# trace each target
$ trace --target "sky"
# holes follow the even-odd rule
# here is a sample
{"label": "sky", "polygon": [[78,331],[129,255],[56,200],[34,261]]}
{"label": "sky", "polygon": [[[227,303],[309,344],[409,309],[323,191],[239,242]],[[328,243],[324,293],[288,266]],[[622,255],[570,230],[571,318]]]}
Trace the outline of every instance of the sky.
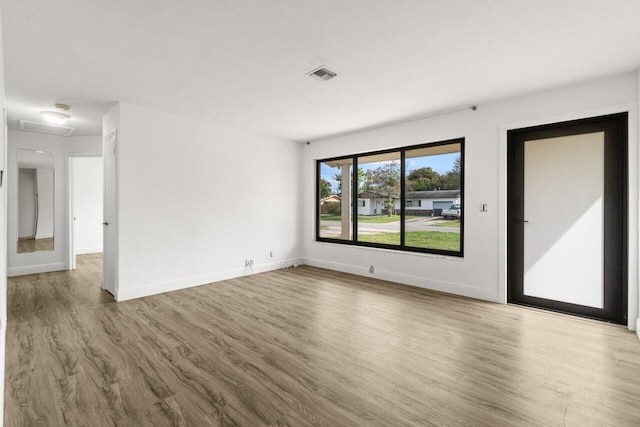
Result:
{"label": "sky", "polygon": [[[425,167],[430,167],[440,174],[445,174],[450,171],[453,167],[455,160],[460,157],[460,153],[450,153],[444,154],[412,158],[406,161],[406,174],[408,175],[411,171]],[[332,192],[336,193],[338,189],[338,184],[334,177],[336,174],[340,173],[340,168],[337,167],[333,168],[328,166],[327,164],[321,163],[321,178],[322,178],[330,182],[332,186]],[[371,163],[358,166],[365,171],[377,168],[382,162],[377,163]]]}

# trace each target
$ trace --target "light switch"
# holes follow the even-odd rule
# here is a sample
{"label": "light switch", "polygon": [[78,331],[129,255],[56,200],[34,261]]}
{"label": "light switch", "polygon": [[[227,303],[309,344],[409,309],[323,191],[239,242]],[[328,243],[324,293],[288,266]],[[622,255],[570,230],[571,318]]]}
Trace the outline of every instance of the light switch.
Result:
{"label": "light switch", "polygon": [[483,204],[485,203],[481,204],[480,205],[480,211],[483,212],[488,212],[488,204]]}

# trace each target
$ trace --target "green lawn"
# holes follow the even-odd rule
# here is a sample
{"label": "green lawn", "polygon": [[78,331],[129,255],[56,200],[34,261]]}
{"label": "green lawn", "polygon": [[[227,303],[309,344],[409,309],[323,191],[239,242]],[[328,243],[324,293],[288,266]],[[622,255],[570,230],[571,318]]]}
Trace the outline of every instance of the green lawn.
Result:
{"label": "green lawn", "polygon": [[446,220],[446,221],[434,224],[432,224],[432,226],[439,227],[460,227],[460,220],[458,219],[454,220]]}
{"label": "green lawn", "polygon": [[[413,247],[456,251],[460,251],[460,234],[451,232],[438,232],[432,231],[428,232],[422,231],[410,231],[405,233],[405,242],[406,246]],[[380,234],[359,235],[357,240],[365,242],[396,245],[400,245],[400,233],[378,233]]]}
{"label": "green lawn", "polygon": [[[395,222],[400,221],[400,215],[393,215],[389,216],[385,215],[380,215],[366,216],[358,215],[358,223],[384,223]],[[341,221],[341,215],[321,214],[321,221]],[[418,218],[418,216],[407,215],[406,219]]]}

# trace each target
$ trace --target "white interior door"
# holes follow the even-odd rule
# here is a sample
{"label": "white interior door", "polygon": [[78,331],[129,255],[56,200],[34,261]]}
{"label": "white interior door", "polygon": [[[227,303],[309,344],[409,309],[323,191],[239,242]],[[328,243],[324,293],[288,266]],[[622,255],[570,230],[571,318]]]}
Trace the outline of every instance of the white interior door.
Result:
{"label": "white interior door", "polygon": [[117,186],[117,145],[116,130],[114,129],[104,137],[104,151],[103,155],[104,163],[104,177],[103,228],[103,242],[104,246],[103,255],[103,288],[116,297],[117,291]]}
{"label": "white interior door", "polygon": [[591,133],[524,141],[524,266],[523,289],[524,295],[603,309],[604,302],[604,132]]}

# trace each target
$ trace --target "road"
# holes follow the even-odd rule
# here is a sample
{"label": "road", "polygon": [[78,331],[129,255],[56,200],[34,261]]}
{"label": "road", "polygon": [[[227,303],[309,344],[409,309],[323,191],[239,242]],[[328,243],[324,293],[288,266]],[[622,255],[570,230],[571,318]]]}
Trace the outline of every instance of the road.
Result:
{"label": "road", "polygon": [[[434,226],[433,224],[448,222],[440,217],[422,217],[408,220],[405,227],[406,231],[432,231],[456,233],[460,232],[459,227],[452,227]],[[396,233],[400,232],[400,221],[385,223],[364,223],[360,222],[358,225],[358,234]],[[327,237],[340,234],[341,227],[341,223],[337,221],[322,221],[322,236]]]}

